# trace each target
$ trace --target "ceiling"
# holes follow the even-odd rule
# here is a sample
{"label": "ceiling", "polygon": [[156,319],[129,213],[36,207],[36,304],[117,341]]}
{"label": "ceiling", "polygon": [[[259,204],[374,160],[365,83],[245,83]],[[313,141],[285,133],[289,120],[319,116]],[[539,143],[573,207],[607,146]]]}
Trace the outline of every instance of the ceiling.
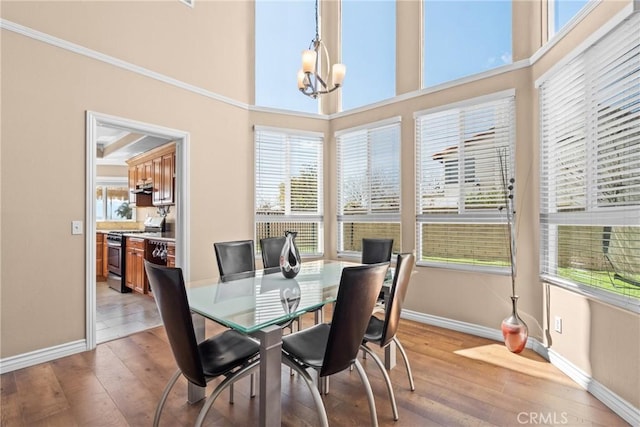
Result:
{"label": "ceiling", "polygon": [[97,155],[96,164],[101,165],[126,165],[126,160],[145,152],[173,141],[171,139],[163,138],[146,134],[137,133],[132,130],[102,125],[97,125],[96,151]]}

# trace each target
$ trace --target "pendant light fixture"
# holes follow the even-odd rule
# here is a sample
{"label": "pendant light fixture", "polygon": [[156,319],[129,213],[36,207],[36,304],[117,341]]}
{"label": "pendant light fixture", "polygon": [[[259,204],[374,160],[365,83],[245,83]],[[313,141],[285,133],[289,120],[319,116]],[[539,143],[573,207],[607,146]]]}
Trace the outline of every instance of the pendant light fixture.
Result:
{"label": "pendant light fixture", "polygon": [[303,94],[315,99],[320,95],[332,92],[341,87],[346,73],[346,68],[344,64],[336,63],[331,68],[327,49],[319,36],[319,25],[318,0],[315,0],[315,37],[311,42],[308,49],[302,52],[302,69],[299,70],[297,75],[298,87]]}

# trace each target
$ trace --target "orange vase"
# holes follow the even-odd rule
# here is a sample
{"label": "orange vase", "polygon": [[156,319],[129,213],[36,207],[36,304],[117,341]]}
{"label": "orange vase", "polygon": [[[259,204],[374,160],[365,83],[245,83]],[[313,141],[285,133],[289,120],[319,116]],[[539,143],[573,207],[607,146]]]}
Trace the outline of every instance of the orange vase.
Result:
{"label": "orange vase", "polygon": [[517,304],[518,296],[511,296],[512,304],[512,315],[502,321],[501,328],[506,348],[513,353],[520,353],[525,348],[528,337],[528,328],[525,322],[518,316],[517,309]]}

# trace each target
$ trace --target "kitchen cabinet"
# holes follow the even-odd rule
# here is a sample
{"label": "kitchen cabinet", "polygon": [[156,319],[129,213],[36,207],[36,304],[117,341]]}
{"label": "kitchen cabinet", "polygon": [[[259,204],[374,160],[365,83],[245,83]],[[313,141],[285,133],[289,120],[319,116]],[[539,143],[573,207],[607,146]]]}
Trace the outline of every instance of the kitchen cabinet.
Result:
{"label": "kitchen cabinet", "polygon": [[170,242],[168,243],[167,244],[167,267],[175,267],[175,243]]}
{"label": "kitchen cabinet", "polygon": [[161,166],[162,170],[161,177],[161,203],[166,204],[174,204],[174,188],[175,156],[175,149],[174,151],[163,155],[161,159]]}
{"label": "kitchen cabinet", "polygon": [[129,167],[129,187],[131,191],[143,183],[152,183],[152,188],[148,201],[146,198],[142,199],[141,194],[135,195],[137,206],[163,206],[175,204],[175,193],[174,189],[175,185],[175,144],[171,143],[149,151],[133,158],[128,161]]}
{"label": "kitchen cabinet", "polygon": [[100,232],[96,233],[96,282],[106,281],[106,274],[104,274],[104,270],[106,263],[105,256],[106,252],[104,248],[105,246],[105,234]]}
{"label": "kitchen cabinet", "polygon": [[145,239],[143,238],[127,237],[125,250],[126,252],[125,275],[125,285],[134,291],[143,294],[147,293],[147,280],[144,267],[145,251]]}

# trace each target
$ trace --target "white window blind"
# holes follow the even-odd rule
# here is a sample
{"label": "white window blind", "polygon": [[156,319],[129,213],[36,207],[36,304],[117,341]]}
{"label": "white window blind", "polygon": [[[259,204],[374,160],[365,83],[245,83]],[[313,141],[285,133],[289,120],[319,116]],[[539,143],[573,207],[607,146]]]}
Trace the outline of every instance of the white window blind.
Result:
{"label": "white window blind", "polygon": [[505,204],[505,191],[502,178],[502,169],[507,179],[514,177],[514,97],[510,93],[492,96],[454,107],[416,113],[416,191],[418,260],[419,264],[469,269],[492,269],[506,272],[510,262],[506,214],[498,209]]}
{"label": "white window blind", "polygon": [[388,121],[372,124],[361,128],[346,130],[336,133],[337,151],[337,166],[338,226],[339,230],[338,241],[338,253],[361,252],[362,237],[394,238],[394,250],[399,252],[400,244],[400,122],[398,117]]}
{"label": "white window blind", "polygon": [[297,231],[296,243],[301,254],[322,254],[323,250],[322,238],[323,234],[323,139],[321,134],[262,128],[255,129],[255,208],[256,248],[259,248],[259,239],[266,237],[283,236],[285,231]]}
{"label": "white window blind", "polygon": [[618,305],[640,307],[640,32],[640,15],[636,14],[542,83],[540,87],[541,133],[541,271],[548,280],[582,289]]}

